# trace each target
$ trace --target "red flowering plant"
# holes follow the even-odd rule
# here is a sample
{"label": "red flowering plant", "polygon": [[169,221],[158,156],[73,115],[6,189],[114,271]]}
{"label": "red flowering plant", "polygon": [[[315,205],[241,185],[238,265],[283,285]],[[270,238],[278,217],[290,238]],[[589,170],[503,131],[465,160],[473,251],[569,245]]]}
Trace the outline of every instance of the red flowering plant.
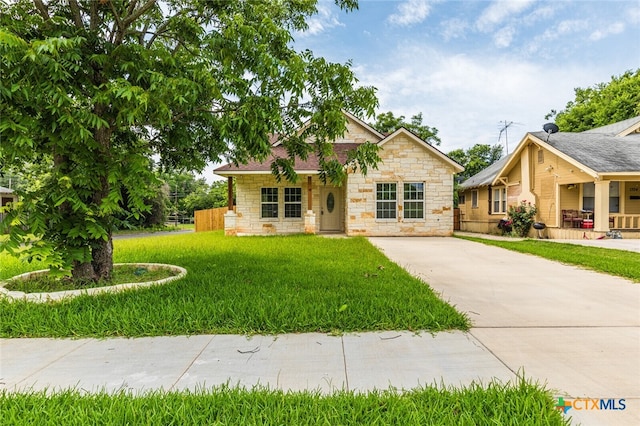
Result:
{"label": "red flowering plant", "polygon": [[529,202],[522,200],[519,205],[509,207],[508,215],[512,223],[513,232],[520,237],[525,237],[527,236],[532,225],[534,223],[537,212],[537,208]]}

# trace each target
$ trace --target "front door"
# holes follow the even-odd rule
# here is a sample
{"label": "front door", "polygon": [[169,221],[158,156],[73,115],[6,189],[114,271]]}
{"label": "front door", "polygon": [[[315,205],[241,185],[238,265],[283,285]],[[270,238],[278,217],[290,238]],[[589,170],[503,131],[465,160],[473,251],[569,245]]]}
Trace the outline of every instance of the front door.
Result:
{"label": "front door", "polygon": [[343,213],[342,192],[341,188],[333,187],[321,187],[321,204],[320,231],[342,231],[342,221]]}

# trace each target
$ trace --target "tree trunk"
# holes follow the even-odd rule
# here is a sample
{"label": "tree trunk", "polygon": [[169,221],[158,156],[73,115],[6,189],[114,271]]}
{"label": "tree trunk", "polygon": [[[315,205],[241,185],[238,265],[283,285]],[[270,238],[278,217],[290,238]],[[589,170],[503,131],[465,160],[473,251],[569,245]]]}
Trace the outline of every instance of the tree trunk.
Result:
{"label": "tree trunk", "polygon": [[112,275],[113,267],[113,248],[111,232],[109,232],[108,241],[99,240],[92,250],[92,268],[98,280],[110,280]]}
{"label": "tree trunk", "polygon": [[98,280],[91,262],[84,262],[74,261],[72,269],[72,280],[80,282],[93,282]]}

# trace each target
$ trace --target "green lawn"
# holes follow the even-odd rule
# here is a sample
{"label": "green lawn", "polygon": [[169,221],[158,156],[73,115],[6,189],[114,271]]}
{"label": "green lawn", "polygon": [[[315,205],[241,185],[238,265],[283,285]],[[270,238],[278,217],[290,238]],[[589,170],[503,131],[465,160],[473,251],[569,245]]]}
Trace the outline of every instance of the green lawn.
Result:
{"label": "green lawn", "polygon": [[[427,330],[468,329],[468,319],[436,296],[428,286],[390,261],[364,238],[325,238],[317,236],[225,237],[219,232],[148,237],[114,241],[115,262],[149,262],[174,264],[188,269],[188,277],[165,285],[122,293],[81,297],[60,303],[40,304],[0,300],[0,337],[86,337],[176,335],[219,333],[231,334],[305,332],[338,332],[377,330]],[[21,263],[5,254],[0,254],[0,280],[30,270],[41,269],[42,265]]]}
{"label": "green lawn", "polygon": [[206,391],[186,392],[153,392],[135,396],[123,392],[115,394],[102,393],[87,395],[74,390],[51,393],[38,392],[23,394],[0,393],[0,416],[5,424],[72,425],[98,424],[103,425],[142,424],[153,425],[469,425],[563,425],[569,423],[554,406],[553,399],[549,392],[540,387],[523,381],[515,386],[491,383],[486,386],[473,385],[462,389],[441,389],[430,387],[403,392],[391,390],[362,393],[341,392],[324,396],[317,393],[305,392],[289,393],[259,389],[249,391],[225,387]]}
{"label": "green lawn", "polygon": [[530,254],[572,265],[578,266],[600,272],[629,279],[636,282],[640,282],[640,253],[621,250],[609,249],[572,244],[552,242],[541,240],[530,239],[509,241],[510,240],[496,240],[464,236],[457,236],[458,238],[481,243],[523,253]]}

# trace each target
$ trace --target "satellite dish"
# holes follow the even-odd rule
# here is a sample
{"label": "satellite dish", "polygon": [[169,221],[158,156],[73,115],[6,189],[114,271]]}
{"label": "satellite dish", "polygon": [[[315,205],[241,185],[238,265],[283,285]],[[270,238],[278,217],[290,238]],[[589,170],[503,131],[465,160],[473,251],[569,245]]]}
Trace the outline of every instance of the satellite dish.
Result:
{"label": "satellite dish", "polygon": [[559,127],[554,123],[546,123],[545,125],[544,123],[543,129],[546,133],[551,134],[555,133],[559,131]]}
{"label": "satellite dish", "polygon": [[547,137],[546,141],[548,142],[550,135],[559,131],[559,127],[554,123],[546,123],[545,125],[544,123],[543,130],[547,133]]}

